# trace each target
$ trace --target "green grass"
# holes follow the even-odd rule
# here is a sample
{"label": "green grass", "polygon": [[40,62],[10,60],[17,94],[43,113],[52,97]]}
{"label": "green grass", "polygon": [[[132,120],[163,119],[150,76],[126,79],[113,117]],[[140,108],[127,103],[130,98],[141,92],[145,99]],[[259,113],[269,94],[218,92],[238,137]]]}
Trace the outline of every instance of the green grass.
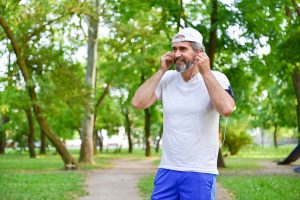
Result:
{"label": "green grass", "polygon": [[[34,200],[45,199],[55,199],[64,200],[75,199],[85,194],[84,182],[86,170],[107,168],[111,167],[110,161],[113,159],[125,158],[130,159],[145,159],[144,150],[134,150],[133,154],[129,154],[124,150],[120,153],[115,153],[111,150],[95,156],[96,165],[81,165],[79,171],[64,171],[62,159],[52,151],[47,152],[47,156],[39,156],[35,159],[30,159],[27,152],[21,153],[17,151],[9,150],[6,155],[0,156],[0,199],[6,200],[7,199],[30,199]],[[218,179],[228,191],[234,194],[237,199],[300,199],[300,177],[282,176],[241,176],[235,175],[227,176],[223,175],[218,177]],[[249,147],[242,149],[239,155],[226,157],[225,162],[227,167],[224,171],[256,170],[262,167],[261,162],[266,160],[271,161],[275,161],[286,157],[292,150],[295,146],[286,146],[276,149],[272,147],[263,148],[257,147]],[[153,188],[153,183],[154,175],[145,177],[139,181],[138,186],[144,199],[149,199]],[[153,161],[155,165],[159,165],[159,158],[160,154],[157,154],[152,151],[152,157],[158,158]],[[71,150],[72,155],[77,159],[79,154],[79,150]],[[300,163],[298,160],[296,164]]]}
{"label": "green grass", "polygon": [[284,176],[274,175],[272,176],[220,176],[216,179],[233,194],[236,200],[275,200],[273,199],[280,200],[300,200],[300,177]]}
{"label": "green grass", "polygon": [[244,148],[241,149],[237,156],[237,157],[242,158],[259,158],[268,159],[279,160],[286,157],[296,146],[297,145],[289,145],[279,146],[277,149],[273,146],[263,147],[255,145],[251,145],[253,146],[248,146]]}
{"label": "green grass", "polygon": [[264,159],[250,158],[249,158],[229,157],[224,159],[226,166],[226,168],[222,168],[218,170],[227,172],[243,170],[253,170],[261,168],[263,166],[260,164],[263,160],[264,162]]}
{"label": "green grass", "polygon": [[[121,149],[123,150],[119,153],[115,153],[114,150],[109,150],[108,153],[105,149],[104,152],[101,154],[97,154],[96,157],[103,159],[107,158],[108,159],[117,159],[121,158],[138,159],[145,159],[145,151],[142,149],[134,149],[132,153],[130,154],[129,154],[127,149]],[[159,157],[160,155],[160,153],[156,153],[152,148],[151,154],[152,152],[151,157]]]}
{"label": "green grass", "polygon": [[55,200],[61,200],[74,199],[81,195],[85,194],[83,182],[84,180],[84,174],[77,172],[52,172],[50,173],[36,173],[32,174],[28,173],[10,173],[2,174],[1,172],[0,179],[1,184],[0,191],[0,199],[4,200],[8,199],[19,200],[40,200],[44,199]]}
{"label": "green grass", "polygon": [[144,200],[149,200],[151,195],[151,193],[153,189],[154,180],[154,176],[152,175],[153,176],[148,176],[144,177],[139,181],[138,186],[140,192],[143,199]]}
{"label": "green grass", "polygon": [[[21,152],[8,149],[5,155],[0,155],[0,199],[6,200],[10,199],[17,200],[29,200],[52,199],[65,200],[76,199],[80,196],[82,196],[86,193],[84,183],[85,175],[84,171],[92,169],[99,169],[111,167],[110,160],[113,156],[103,155],[96,155],[95,159],[96,161],[95,165],[80,165],[80,169],[76,171],[63,171],[64,165],[59,155],[52,151],[48,151],[46,156],[37,156],[37,158],[29,158],[28,152]],[[78,150],[71,150],[73,155],[77,160],[79,152]]]}
{"label": "green grass", "polygon": [[[0,156],[0,199],[7,200],[31,200],[50,199],[67,200],[78,199],[78,197],[86,194],[85,189],[84,182],[86,171],[93,169],[103,169],[112,167],[111,162],[112,159],[126,158],[127,159],[145,159],[144,150],[134,150],[132,154],[128,154],[126,149],[122,149],[121,153],[116,153],[112,150],[95,155],[95,159],[96,163],[93,165],[80,165],[80,169],[76,171],[67,171],[63,170],[64,166],[63,162],[60,157],[55,151],[51,150],[47,151],[47,155],[43,156],[39,155],[35,158],[30,158],[27,151],[23,152],[7,149],[6,154]],[[77,160],[79,156],[79,150],[69,150]],[[156,157],[160,155],[153,152],[152,150],[152,156]]]}
{"label": "green grass", "polygon": [[16,154],[10,154],[12,155],[8,155],[0,156],[0,171],[19,171],[17,172],[26,171],[50,171],[59,169],[63,169],[63,163],[60,158],[61,157],[55,156],[39,156],[35,159],[29,158],[27,154],[18,155]]}
{"label": "green grass", "polygon": [[[217,181],[222,183],[222,184],[229,192],[234,194],[237,200],[272,200],[270,199],[283,200],[289,199],[293,200],[300,199],[300,176],[295,177],[274,175],[254,176],[231,175],[229,176],[222,175],[217,177]],[[288,146],[281,146],[277,149],[273,147],[268,147],[262,148],[258,146],[252,146],[242,149],[238,155],[225,157],[226,168],[219,171],[234,172],[246,170],[255,170],[263,167],[261,163],[265,161],[277,161],[284,158],[292,151],[295,146],[293,144]],[[154,175],[148,176],[140,180],[138,186],[144,199],[149,199],[150,196],[153,189],[153,185]],[[155,165],[159,165],[159,160],[154,160]],[[293,164],[300,164],[299,160]]]}

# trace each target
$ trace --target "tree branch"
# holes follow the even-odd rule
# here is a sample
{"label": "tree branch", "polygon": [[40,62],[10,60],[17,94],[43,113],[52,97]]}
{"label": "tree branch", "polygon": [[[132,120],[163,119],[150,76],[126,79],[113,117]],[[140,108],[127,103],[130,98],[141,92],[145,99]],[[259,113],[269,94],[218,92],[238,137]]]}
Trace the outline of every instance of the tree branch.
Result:
{"label": "tree branch", "polygon": [[7,22],[0,16],[0,24],[3,28],[7,36],[10,40],[15,53],[17,58],[17,62],[20,68],[24,78],[26,82],[29,81],[30,78],[28,70],[25,63],[25,58],[24,58],[20,48],[14,35]]}
{"label": "tree branch", "polygon": [[96,111],[99,107],[103,101],[105,97],[109,92],[109,90],[110,84],[108,84],[105,88],[103,92],[100,96],[98,100],[97,101],[97,102],[95,106],[95,113]]}
{"label": "tree branch", "polygon": [[299,18],[300,16],[300,7],[299,9],[297,0],[292,0],[293,5],[298,15]]}
{"label": "tree branch", "polygon": [[24,41],[27,41],[33,37],[34,36],[41,32],[44,28],[45,29],[46,26],[51,24],[59,20],[60,19],[61,19],[65,16],[61,16],[57,18],[52,20],[46,21],[48,22],[43,25],[33,30],[33,31],[28,37],[24,37],[27,39]]}

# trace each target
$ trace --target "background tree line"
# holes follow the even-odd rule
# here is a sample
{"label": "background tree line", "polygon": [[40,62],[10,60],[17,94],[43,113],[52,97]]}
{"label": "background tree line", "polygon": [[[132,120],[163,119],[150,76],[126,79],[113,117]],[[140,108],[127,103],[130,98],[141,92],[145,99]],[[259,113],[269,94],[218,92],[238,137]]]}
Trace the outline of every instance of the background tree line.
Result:
{"label": "background tree line", "polygon": [[[193,27],[203,34],[206,51],[210,58],[212,69],[221,71],[228,76],[235,93],[237,109],[229,121],[227,134],[242,139],[247,131],[256,127],[273,132],[275,147],[279,138],[285,131],[294,130],[294,135],[299,138],[300,90],[299,58],[300,46],[300,31],[299,22],[300,10],[298,0],[256,1],[244,0],[231,2],[212,0],[195,1],[167,0],[163,1],[153,0],[149,1],[101,0],[82,1],[78,0],[45,1],[31,0],[1,0],[0,7],[0,114],[0,153],[5,153],[6,140],[11,139],[19,143],[26,141],[31,157],[35,157],[34,141],[40,141],[40,153],[45,154],[45,144],[49,141],[61,156],[66,168],[78,168],[78,163],[65,146],[64,141],[80,135],[82,142],[79,162],[93,164],[93,155],[96,151],[96,144],[101,143],[101,138],[96,132],[105,129],[110,135],[115,134],[120,126],[125,127],[129,145],[128,151],[132,153],[135,138],[143,138],[146,156],[151,156],[151,149],[155,137],[160,141],[162,126],[161,106],[159,103],[148,109],[140,111],[134,110],[129,103],[137,87],[159,68],[159,57],[165,52],[171,49],[170,39],[182,27]],[[229,145],[231,136],[224,144]]]}

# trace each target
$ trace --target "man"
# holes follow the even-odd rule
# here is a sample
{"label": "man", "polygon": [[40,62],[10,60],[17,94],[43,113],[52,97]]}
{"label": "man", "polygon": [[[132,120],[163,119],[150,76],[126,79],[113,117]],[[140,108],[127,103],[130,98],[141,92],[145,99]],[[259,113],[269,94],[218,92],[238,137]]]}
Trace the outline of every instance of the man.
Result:
{"label": "man", "polygon": [[[211,71],[209,59],[204,50],[202,42],[202,36],[197,30],[190,28],[185,28],[175,35],[172,41],[172,52],[165,53],[160,59],[160,68],[155,74],[138,88],[132,100],[132,105],[139,109],[144,109],[149,107],[158,99],[162,100],[163,108],[163,137],[162,156],[158,171],[154,181],[154,190],[152,194],[152,200],[209,200],[214,199],[216,176],[218,174],[217,165],[217,160],[219,145],[218,133],[219,121],[219,115],[228,116],[232,113],[235,107],[233,96],[229,82],[226,76],[219,72]],[[176,70],[168,70],[172,62],[175,66]]]}

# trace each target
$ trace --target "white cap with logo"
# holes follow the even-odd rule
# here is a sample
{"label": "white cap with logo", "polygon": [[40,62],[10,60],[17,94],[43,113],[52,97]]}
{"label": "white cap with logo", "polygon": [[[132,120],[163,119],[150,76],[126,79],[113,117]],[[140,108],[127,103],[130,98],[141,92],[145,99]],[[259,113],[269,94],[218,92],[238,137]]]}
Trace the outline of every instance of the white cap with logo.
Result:
{"label": "white cap with logo", "polygon": [[183,28],[185,29],[181,29],[173,38],[172,43],[179,42],[187,41],[196,42],[202,45],[203,39],[203,38],[199,31],[196,30],[192,28]]}

